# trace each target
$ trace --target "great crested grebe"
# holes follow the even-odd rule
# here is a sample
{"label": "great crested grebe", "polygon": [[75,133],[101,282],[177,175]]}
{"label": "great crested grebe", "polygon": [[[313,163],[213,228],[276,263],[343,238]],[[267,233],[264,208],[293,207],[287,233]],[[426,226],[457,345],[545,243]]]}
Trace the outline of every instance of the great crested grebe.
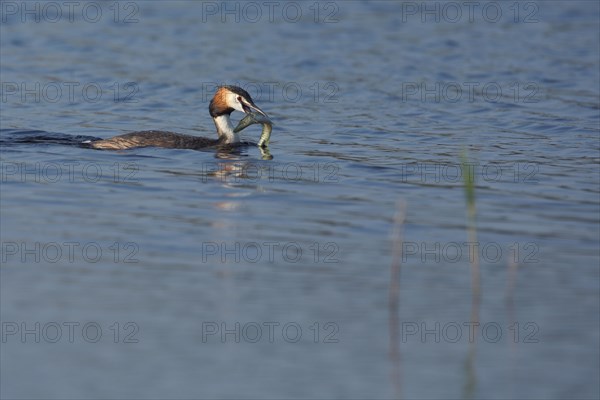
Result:
{"label": "great crested grebe", "polygon": [[[140,147],[154,147],[188,149],[200,149],[215,146],[233,146],[244,144],[240,140],[239,132],[248,126],[257,123],[263,124],[263,132],[260,143],[261,147],[268,143],[271,130],[271,122],[266,113],[256,106],[249,93],[237,86],[221,86],[217,90],[209,105],[209,111],[217,129],[218,139],[213,139],[164,131],[146,131],[132,132],[107,139],[90,142],[89,146],[96,149],[128,149]],[[230,114],[236,110],[248,114],[247,118],[242,120],[234,130],[230,119]]]}

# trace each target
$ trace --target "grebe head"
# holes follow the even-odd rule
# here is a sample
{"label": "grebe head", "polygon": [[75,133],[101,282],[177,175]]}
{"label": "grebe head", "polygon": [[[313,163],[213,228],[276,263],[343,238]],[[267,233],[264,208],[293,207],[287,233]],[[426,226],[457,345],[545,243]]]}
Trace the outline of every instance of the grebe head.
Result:
{"label": "grebe head", "polygon": [[219,136],[226,136],[226,143],[232,143],[239,142],[239,135],[234,130],[230,120],[230,114],[236,110],[247,114],[254,112],[261,114],[268,118],[267,114],[255,105],[249,93],[243,89],[237,86],[226,85],[218,88],[209,106],[209,112],[215,123]]}

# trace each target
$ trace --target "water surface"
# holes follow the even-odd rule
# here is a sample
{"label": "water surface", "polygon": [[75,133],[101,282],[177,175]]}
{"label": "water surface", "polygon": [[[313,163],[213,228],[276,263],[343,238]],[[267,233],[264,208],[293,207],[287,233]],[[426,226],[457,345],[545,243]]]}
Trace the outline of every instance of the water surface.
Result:
{"label": "water surface", "polygon": [[[235,14],[221,14],[220,3],[179,2],[98,3],[102,17],[78,13],[51,23],[51,9],[37,22],[3,6],[0,43],[2,92],[1,157],[1,395],[13,398],[598,398],[599,361],[599,26],[597,2],[533,2],[531,8],[496,2],[503,15],[496,23],[476,12],[471,23],[466,9],[454,24],[442,13],[439,22],[397,2],[321,2],[317,6],[294,2],[303,12],[298,21],[276,10],[270,22],[266,8],[259,20],[239,3],[228,3]],[[242,84],[275,122],[270,148],[273,160],[263,160],[258,149],[250,146],[237,154],[149,148],[115,152],[89,150],[75,145],[88,137],[106,138],[134,130],[161,129],[210,137],[216,135],[207,108],[216,84]],[[469,341],[472,302],[465,199],[459,165],[461,152],[467,151],[476,175],[477,228],[482,287],[476,340]],[[388,305],[397,203],[404,203],[403,246],[397,311]],[[254,125],[243,134],[256,142],[261,129]]]}

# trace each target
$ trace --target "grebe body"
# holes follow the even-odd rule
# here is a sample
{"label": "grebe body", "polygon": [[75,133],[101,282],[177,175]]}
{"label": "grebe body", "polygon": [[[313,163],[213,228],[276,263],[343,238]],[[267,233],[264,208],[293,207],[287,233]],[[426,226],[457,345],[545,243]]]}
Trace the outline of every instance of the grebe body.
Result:
{"label": "grebe body", "polygon": [[91,142],[90,146],[95,149],[112,150],[127,149],[143,147],[156,147],[186,149],[200,149],[215,146],[224,141],[220,139],[213,139],[188,135],[165,131],[140,131],[138,132],[133,132],[113,137],[113,138]]}

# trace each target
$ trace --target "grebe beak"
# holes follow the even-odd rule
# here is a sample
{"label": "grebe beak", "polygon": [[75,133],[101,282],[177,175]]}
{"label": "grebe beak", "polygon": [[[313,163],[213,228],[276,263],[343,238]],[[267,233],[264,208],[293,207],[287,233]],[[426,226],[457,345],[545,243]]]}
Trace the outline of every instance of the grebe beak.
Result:
{"label": "grebe beak", "polygon": [[241,103],[243,110],[246,114],[250,114],[254,112],[261,114],[268,119],[268,115],[257,106],[249,101],[243,98],[241,98]]}

